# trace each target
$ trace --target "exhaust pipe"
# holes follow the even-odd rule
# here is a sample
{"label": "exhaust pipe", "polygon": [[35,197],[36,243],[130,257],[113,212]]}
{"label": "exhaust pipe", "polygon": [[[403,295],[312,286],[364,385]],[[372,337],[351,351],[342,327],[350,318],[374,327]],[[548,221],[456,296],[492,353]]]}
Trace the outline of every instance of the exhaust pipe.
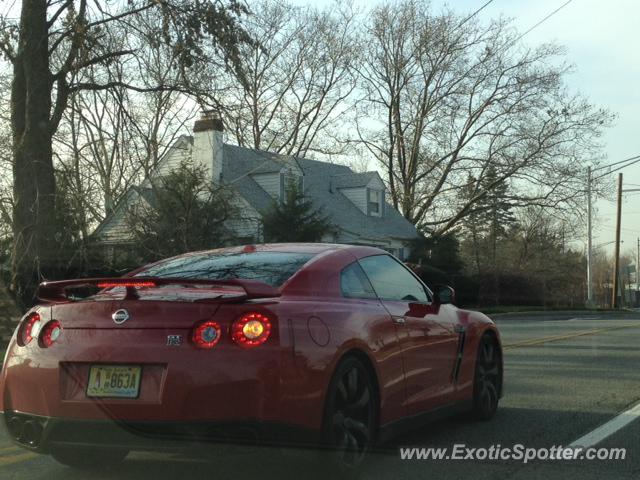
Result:
{"label": "exhaust pipe", "polygon": [[18,417],[12,417],[8,420],[7,427],[9,432],[14,439],[19,440],[21,439],[23,424],[22,420]]}
{"label": "exhaust pipe", "polygon": [[21,440],[22,442],[31,446],[36,446],[39,444],[42,434],[42,428],[40,424],[35,421],[31,420],[25,422],[22,431],[22,436]]}

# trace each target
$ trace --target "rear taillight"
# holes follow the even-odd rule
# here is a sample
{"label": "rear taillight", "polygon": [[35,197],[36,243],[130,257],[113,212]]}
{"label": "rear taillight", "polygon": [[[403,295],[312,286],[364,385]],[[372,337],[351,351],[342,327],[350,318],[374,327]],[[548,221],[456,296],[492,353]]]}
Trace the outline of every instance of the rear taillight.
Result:
{"label": "rear taillight", "polygon": [[219,324],[214,321],[204,321],[195,326],[192,333],[192,341],[197,348],[208,349],[214,347],[219,342],[221,335],[221,330]]}
{"label": "rear taillight", "polygon": [[56,320],[52,320],[47,323],[42,329],[40,333],[39,339],[39,343],[41,347],[47,348],[51,346],[59,337],[62,332],[62,328],[60,322]]}
{"label": "rear taillight", "polygon": [[28,344],[37,336],[41,326],[41,318],[39,314],[35,312],[33,312],[24,319],[20,328],[19,337],[20,342],[23,346]]}
{"label": "rear taillight", "polygon": [[269,338],[271,330],[271,322],[268,317],[260,313],[249,313],[244,315],[233,323],[231,330],[231,336],[234,342],[243,347],[251,347],[261,345]]}

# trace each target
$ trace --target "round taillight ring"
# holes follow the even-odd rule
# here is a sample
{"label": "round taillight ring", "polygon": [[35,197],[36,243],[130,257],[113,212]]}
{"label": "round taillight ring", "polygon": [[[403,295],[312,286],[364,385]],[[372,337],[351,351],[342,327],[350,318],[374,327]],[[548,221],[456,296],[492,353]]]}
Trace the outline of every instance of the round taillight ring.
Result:
{"label": "round taillight ring", "polygon": [[32,312],[24,318],[21,324],[20,330],[18,336],[19,343],[22,347],[28,344],[34,339],[32,338],[37,338],[42,323],[41,316],[36,312]]}
{"label": "round taillight ring", "polygon": [[252,347],[260,345],[266,342],[270,335],[272,326],[270,319],[264,314],[256,312],[252,312],[243,315],[237,320],[233,324],[231,328],[231,336],[233,341],[237,344],[243,347]]}
{"label": "round taillight ring", "polygon": [[214,321],[204,321],[197,324],[193,329],[191,337],[192,342],[197,348],[206,349],[213,348],[219,341],[221,337],[221,329],[218,323]]}
{"label": "round taillight ring", "polygon": [[57,341],[59,337],[62,332],[62,327],[59,321],[55,320],[51,320],[43,327],[40,333],[39,338],[39,345],[44,348],[50,347]]}

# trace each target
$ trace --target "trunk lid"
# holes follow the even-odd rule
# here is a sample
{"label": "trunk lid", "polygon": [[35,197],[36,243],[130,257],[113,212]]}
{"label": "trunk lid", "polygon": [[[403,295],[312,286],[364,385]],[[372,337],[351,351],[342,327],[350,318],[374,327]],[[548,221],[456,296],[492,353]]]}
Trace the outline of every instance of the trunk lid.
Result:
{"label": "trunk lid", "polygon": [[63,329],[146,329],[169,328],[190,328],[198,321],[212,318],[220,306],[220,302],[197,303],[184,301],[128,300],[92,300],[52,305],[52,318],[61,322]]}

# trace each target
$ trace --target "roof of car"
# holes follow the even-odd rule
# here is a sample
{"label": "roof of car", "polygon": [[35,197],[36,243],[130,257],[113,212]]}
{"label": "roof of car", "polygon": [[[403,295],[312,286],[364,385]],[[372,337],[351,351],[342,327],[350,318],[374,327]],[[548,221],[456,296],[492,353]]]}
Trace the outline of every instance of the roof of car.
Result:
{"label": "roof of car", "polygon": [[307,253],[316,254],[333,250],[341,250],[358,248],[357,246],[345,244],[317,243],[272,243],[270,244],[255,244],[220,248],[209,250],[188,253],[184,255],[208,253],[215,253],[254,252],[264,252],[268,251],[275,252],[302,253]]}
{"label": "roof of car", "polygon": [[[172,258],[192,256],[207,254],[242,253],[261,252],[306,253],[316,255],[322,253],[333,251],[349,250],[358,258],[365,256],[385,253],[384,251],[376,247],[360,245],[321,243],[273,243],[269,244],[256,244],[228,247],[190,252],[178,255]],[[169,259],[165,259],[160,261],[162,262]]]}

